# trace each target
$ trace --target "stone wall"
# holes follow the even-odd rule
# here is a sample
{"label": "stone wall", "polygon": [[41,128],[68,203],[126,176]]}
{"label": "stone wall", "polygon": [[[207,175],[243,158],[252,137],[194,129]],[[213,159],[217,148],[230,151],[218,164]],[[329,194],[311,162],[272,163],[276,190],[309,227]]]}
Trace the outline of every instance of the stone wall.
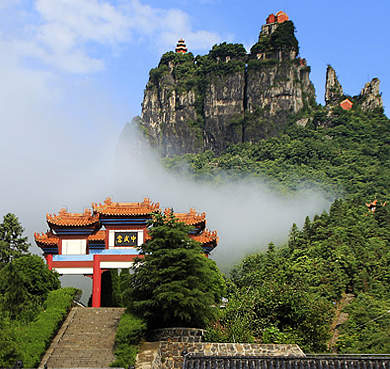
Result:
{"label": "stone wall", "polygon": [[190,343],[197,342],[204,342],[204,330],[200,329],[192,328],[179,328],[176,327],[172,328],[157,329],[152,331],[151,330],[149,339],[152,341],[178,342],[185,342],[183,343],[192,342]]}
{"label": "stone wall", "polygon": [[185,351],[192,355],[217,356],[305,356],[304,354],[298,345],[291,344],[287,345],[269,344],[228,343],[195,343],[173,342],[162,342],[160,344],[160,352],[162,365],[160,369],[181,369],[183,365],[183,351]]}
{"label": "stone wall", "polygon": [[204,331],[200,329],[186,328],[171,328],[167,329],[161,329],[152,331],[149,339],[156,341],[160,341],[159,349],[153,364],[153,369],[181,369],[183,365],[183,352],[193,355],[212,356],[297,356],[295,357],[305,356],[303,352],[298,345],[292,344],[285,345],[271,344],[228,343],[213,343],[203,342]]}

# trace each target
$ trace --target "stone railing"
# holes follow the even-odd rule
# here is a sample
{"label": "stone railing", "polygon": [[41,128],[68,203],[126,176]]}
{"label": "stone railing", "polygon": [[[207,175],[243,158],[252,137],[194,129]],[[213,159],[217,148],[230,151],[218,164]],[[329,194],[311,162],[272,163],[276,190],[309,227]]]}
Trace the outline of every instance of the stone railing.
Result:
{"label": "stone railing", "polygon": [[171,328],[158,329],[151,331],[149,339],[152,341],[180,342],[204,342],[204,335],[205,331],[201,329],[191,328],[186,328],[175,327]]}

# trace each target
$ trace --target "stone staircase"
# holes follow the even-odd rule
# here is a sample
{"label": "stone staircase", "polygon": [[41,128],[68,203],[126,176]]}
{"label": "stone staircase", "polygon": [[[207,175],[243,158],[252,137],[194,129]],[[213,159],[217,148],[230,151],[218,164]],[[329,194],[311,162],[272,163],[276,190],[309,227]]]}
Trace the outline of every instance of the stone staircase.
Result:
{"label": "stone staircase", "polygon": [[116,359],[113,353],[116,332],[120,319],[125,310],[124,308],[93,308],[73,307],[66,320],[53,341],[41,362],[39,368],[44,368],[45,363],[49,368],[101,368],[108,367]]}
{"label": "stone staircase", "polygon": [[145,342],[140,346],[140,351],[137,357],[135,365],[135,369],[151,369],[154,367],[159,366],[159,352],[160,342]]}

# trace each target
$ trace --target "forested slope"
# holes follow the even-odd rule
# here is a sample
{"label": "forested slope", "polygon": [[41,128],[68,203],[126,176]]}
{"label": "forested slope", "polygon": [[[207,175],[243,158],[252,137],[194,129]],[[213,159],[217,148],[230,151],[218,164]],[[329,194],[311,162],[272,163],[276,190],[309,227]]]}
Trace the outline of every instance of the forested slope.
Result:
{"label": "forested slope", "polygon": [[[210,150],[198,155],[190,154],[163,159],[164,164],[169,170],[190,175],[197,179],[214,181],[218,178],[228,176],[232,179],[245,176],[256,176],[266,181],[278,183],[281,189],[292,190],[304,184],[314,183],[330,193],[335,193],[340,195],[351,194],[371,197],[377,195],[386,197],[389,193],[390,163],[390,122],[381,109],[365,112],[358,107],[347,112],[338,107],[334,109],[330,119],[325,108],[320,107],[313,114],[313,122],[308,126],[302,127],[292,123],[277,137],[272,137],[253,144],[249,143],[231,145],[218,156]],[[331,120],[332,128],[320,128],[321,120]],[[297,121],[300,116],[290,116],[291,123]]]}
{"label": "forested slope", "polygon": [[[275,184],[283,191],[292,191],[304,185],[320,187],[336,200],[329,211],[306,220],[302,230],[293,224],[287,245],[277,249],[271,244],[266,254],[250,255],[232,270],[229,280],[230,292],[229,303],[218,321],[211,328],[209,339],[218,341],[251,340],[267,343],[298,343],[307,352],[321,352],[331,350],[346,353],[390,353],[390,271],[390,205],[385,203],[390,197],[390,122],[381,109],[364,111],[357,105],[349,112],[337,107],[331,112],[320,106],[311,115],[311,122],[304,128],[294,123],[305,115],[290,117],[290,125],[278,136],[250,144],[232,145],[218,156],[211,152],[195,155],[189,154],[164,160],[166,167],[181,174],[183,170],[197,180],[219,181],[228,179],[257,177],[261,180]],[[331,327],[339,300],[347,293],[354,296],[350,305],[344,307],[344,312],[348,313],[348,321],[339,328],[339,338],[334,347],[330,347]],[[366,206],[377,197],[377,205],[374,209]]]}

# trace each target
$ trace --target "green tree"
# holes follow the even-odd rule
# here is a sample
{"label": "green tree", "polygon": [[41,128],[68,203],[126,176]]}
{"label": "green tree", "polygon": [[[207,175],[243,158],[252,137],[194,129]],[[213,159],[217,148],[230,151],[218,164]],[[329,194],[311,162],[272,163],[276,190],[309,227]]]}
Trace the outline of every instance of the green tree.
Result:
{"label": "green tree", "polygon": [[58,274],[49,270],[43,260],[37,255],[24,255],[8,263],[5,267],[0,270],[0,295],[3,311],[8,312],[9,316],[13,319],[29,320],[37,313],[36,309],[43,303],[50,291],[60,288],[60,282],[58,278]]}
{"label": "green tree", "polygon": [[11,261],[12,259],[20,256],[27,252],[30,245],[27,240],[27,237],[23,237],[24,228],[21,225],[17,217],[13,213],[8,213],[3,217],[3,221],[0,225],[0,268]]}
{"label": "green tree", "polygon": [[271,39],[270,42],[273,48],[278,49],[294,49],[298,54],[299,50],[298,42],[295,36],[295,27],[292,21],[286,21],[279,25],[276,29],[271,35]]}
{"label": "green tree", "polygon": [[155,214],[149,232],[151,239],[141,246],[141,253],[145,258],[137,259],[132,277],[132,296],[134,300],[134,310],[147,319],[149,328],[176,326],[203,327],[216,316],[217,310],[214,305],[219,304],[225,285],[214,262],[206,258],[201,249],[200,244],[191,239],[188,235],[191,227],[179,222],[172,214]]}
{"label": "green tree", "polygon": [[0,311],[0,367],[3,368],[8,367],[12,367],[17,359],[20,359],[22,353],[21,353],[17,343],[17,329],[12,325],[11,321]]}

